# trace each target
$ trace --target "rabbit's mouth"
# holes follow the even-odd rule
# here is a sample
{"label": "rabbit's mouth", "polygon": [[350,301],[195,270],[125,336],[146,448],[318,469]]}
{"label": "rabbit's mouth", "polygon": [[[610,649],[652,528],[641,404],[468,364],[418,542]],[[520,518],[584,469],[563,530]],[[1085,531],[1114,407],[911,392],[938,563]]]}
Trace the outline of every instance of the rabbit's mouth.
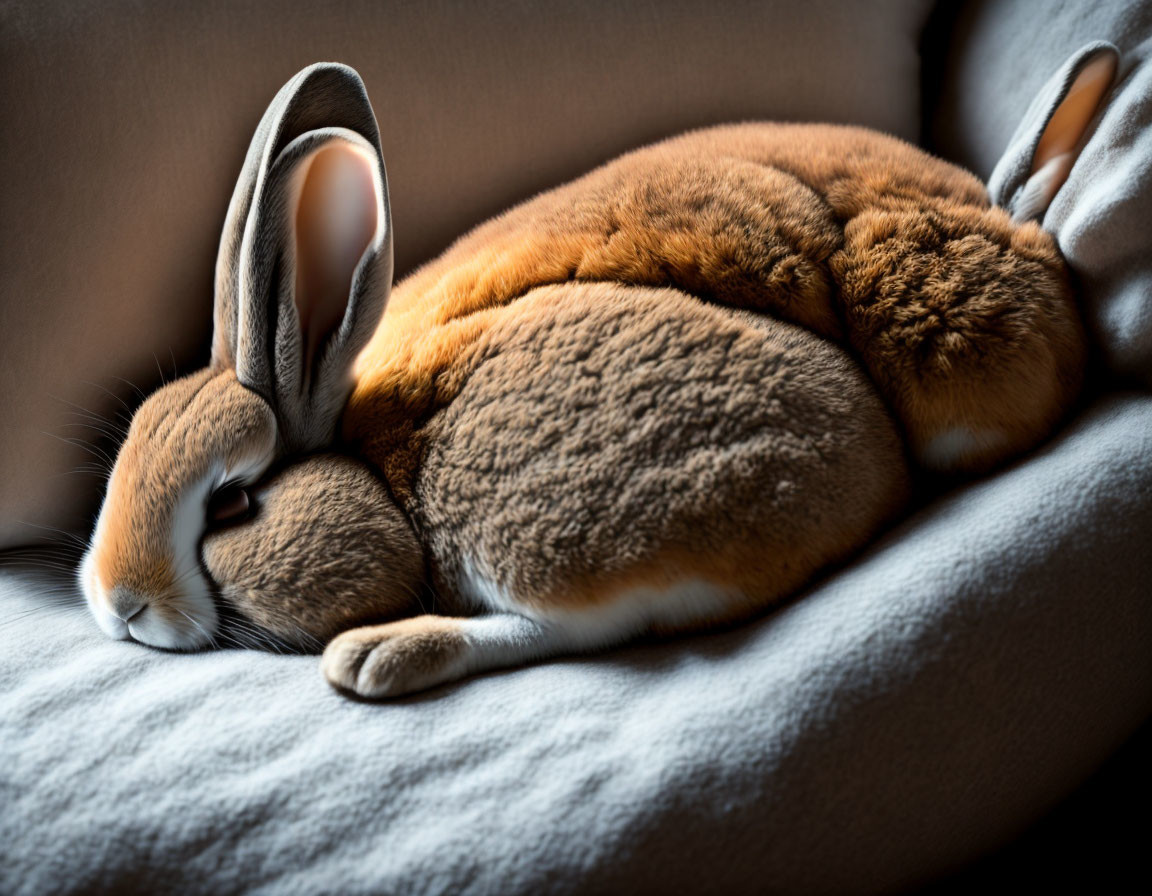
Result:
{"label": "rabbit's mouth", "polygon": [[[151,539],[124,525],[125,514],[100,514],[90,544],[78,572],[80,585],[88,606],[100,628],[113,639],[132,640],[159,649],[190,651],[212,645],[219,624],[212,586],[200,562],[198,546],[204,527],[204,511],[215,475],[211,473],[196,480],[177,497],[170,515],[171,535],[164,539]],[[144,534],[151,529],[143,525]]]}

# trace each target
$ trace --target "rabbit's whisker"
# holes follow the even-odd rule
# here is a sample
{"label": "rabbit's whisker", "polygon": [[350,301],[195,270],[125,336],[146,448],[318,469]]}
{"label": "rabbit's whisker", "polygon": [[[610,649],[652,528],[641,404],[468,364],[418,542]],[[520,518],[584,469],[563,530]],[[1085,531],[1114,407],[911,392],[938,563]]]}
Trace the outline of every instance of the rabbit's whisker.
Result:
{"label": "rabbit's whisker", "polygon": [[89,381],[85,380],[84,383],[101,390],[109,396],[121,404],[124,410],[130,417],[134,410],[122,397],[106,387],[93,381]]}

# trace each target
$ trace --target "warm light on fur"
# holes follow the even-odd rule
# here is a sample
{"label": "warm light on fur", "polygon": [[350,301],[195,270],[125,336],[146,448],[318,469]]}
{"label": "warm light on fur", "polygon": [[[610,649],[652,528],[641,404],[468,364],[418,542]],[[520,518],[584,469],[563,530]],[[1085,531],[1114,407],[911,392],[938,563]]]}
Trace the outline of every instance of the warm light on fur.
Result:
{"label": "warm light on fur", "polygon": [[[1051,236],[1032,223],[1015,224],[1005,211],[990,206],[984,187],[974,176],[901,141],[855,127],[767,124],[734,126],[693,133],[631,154],[571,184],[536,198],[475,230],[395,289],[388,312],[358,365],[358,383],[345,418],[345,434],[405,490],[408,459],[393,460],[408,449],[412,424],[453,401],[449,384],[463,378],[473,350],[495,321],[528,314],[517,300],[540,285],[616,282],[634,286],[671,286],[715,304],[761,312],[836,340],[855,351],[895,412],[919,460],[951,470],[982,470],[1030,447],[1045,436],[1079,387],[1085,340],[1063,260]],[[937,461],[925,449],[940,433],[959,428],[1003,435]]]}
{"label": "warm light on fur", "polygon": [[[371,698],[400,695],[485,669],[622,642],[646,631],[677,632],[733,622],[777,604],[862,548],[905,507],[913,465],[940,471],[981,472],[1034,446],[1047,436],[1078,392],[1086,343],[1064,262],[1050,234],[992,204],[975,177],[900,140],[855,127],[747,123],[694,132],[634,152],[484,223],[396,287],[389,300],[392,236],[379,134],[359,77],[341,65],[316,65],[300,73],[279,92],[257,130],[229,210],[219,255],[212,368],[167,386],[142,406],[120,454],[81,577],[93,611],[107,632],[161,646],[203,645],[219,625],[209,581],[225,615],[299,649],[324,648],[323,672],[337,688]],[[1067,115],[1057,103],[1037,143],[1076,146],[1104,89],[1092,68]],[[224,491],[217,506],[250,507],[251,517],[208,529],[209,497],[226,482],[255,483],[278,458],[289,463],[240,496]],[[1030,157],[1010,166],[1006,186],[1038,175]],[[291,457],[331,448],[353,456]]]}

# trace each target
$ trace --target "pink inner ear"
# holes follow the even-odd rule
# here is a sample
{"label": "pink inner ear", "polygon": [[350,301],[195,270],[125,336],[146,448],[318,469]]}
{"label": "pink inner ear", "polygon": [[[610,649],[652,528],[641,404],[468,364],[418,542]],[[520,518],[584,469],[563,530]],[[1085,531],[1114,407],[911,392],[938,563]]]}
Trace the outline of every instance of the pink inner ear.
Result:
{"label": "pink inner ear", "polygon": [[295,215],[296,257],[295,301],[304,338],[305,375],[311,370],[315,354],[325,339],[342,321],[348,301],[352,277],[361,258],[376,232],[378,221],[377,203],[372,160],[366,152],[347,144],[335,143],[316,152],[306,165]]}
{"label": "pink inner ear", "polygon": [[1033,159],[1032,172],[1037,172],[1053,159],[1072,152],[1077,146],[1086,128],[1094,116],[1102,98],[1111,85],[1115,76],[1117,64],[1116,57],[1111,53],[1102,53],[1084,66],[1071,86],[1065,98],[1053,114],[1040,139]]}

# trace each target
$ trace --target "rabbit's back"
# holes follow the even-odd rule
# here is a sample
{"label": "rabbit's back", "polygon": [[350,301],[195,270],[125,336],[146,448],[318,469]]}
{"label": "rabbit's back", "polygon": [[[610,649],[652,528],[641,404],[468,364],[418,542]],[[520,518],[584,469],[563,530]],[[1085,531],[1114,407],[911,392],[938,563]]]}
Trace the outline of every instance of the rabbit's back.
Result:
{"label": "rabbit's back", "polygon": [[357,362],[357,385],[345,414],[344,437],[385,472],[402,501],[408,500],[422,449],[421,422],[451,402],[467,374],[472,345],[501,315],[527,313],[517,300],[539,286],[602,282],[677,289],[713,304],[759,312],[841,343],[856,353],[902,424],[917,456],[931,466],[950,467],[955,460],[937,450],[946,443],[968,445],[957,461],[979,469],[1028,447],[1046,432],[1078,388],[1084,340],[1062,259],[1051,237],[1033,223],[1017,226],[1003,210],[990,206],[984,187],[973,175],[895,138],[856,127],[765,123],[732,125],[692,132],[628,154],[562,187],[540,195],[479,226],[399,285],[371,343]]}
{"label": "rabbit's back", "polygon": [[[421,450],[420,423],[453,400],[457,386],[466,378],[473,345],[501,315],[525,313],[516,301],[540,285],[604,282],[637,286],[674,287],[709,302],[769,314],[835,340],[843,337],[828,260],[843,244],[842,220],[819,190],[835,185],[841,153],[827,153],[824,166],[804,146],[817,147],[829,132],[851,142],[859,155],[876,140],[886,148],[878,164],[887,165],[904,150],[917,152],[898,141],[859,129],[756,123],[695,132],[632,152],[570,183],[539,195],[476,228],[395,287],[388,310],[356,367],[357,384],[344,416],[344,439],[380,466],[402,500],[408,498]],[[812,179],[812,185],[789,171],[789,165]]]}

